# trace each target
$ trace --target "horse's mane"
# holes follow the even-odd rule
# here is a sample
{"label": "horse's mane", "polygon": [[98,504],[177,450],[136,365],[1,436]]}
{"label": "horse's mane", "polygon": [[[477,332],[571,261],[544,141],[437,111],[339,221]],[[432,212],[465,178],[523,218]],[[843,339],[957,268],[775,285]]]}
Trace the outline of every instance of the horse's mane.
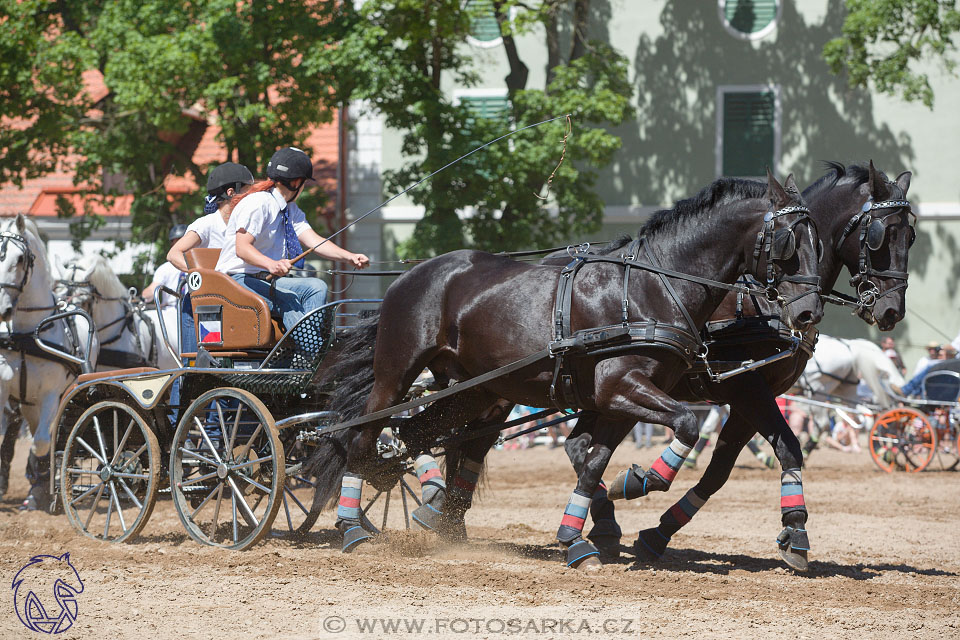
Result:
{"label": "horse's mane", "polygon": [[82,259],[88,263],[92,260],[94,267],[90,276],[90,282],[96,290],[103,296],[109,298],[126,298],[128,294],[127,289],[122,283],[113,271],[108,262],[102,255],[96,255],[89,258]]}
{"label": "horse's mane", "polygon": [[[827,169],[827,173],[808,186],[803,192],[804,199],[810,200],[820,196],[823,192],[831,189],[838,185],[841,181],[848,182],[855,188],[867,183],[869,179],[869,166],[862,164],[845,165],[835,161],[823,161]],[[877,170],[878,175],[891,187],[893,198],[902,198],[903,195],[898,185],[890,180],[882,171]]]}
{"label": "horse's mane", "polygon": [[[719,178],[692,197],[677,201],[672,209],[662,209],[654,212],[638,232],[637,237],[645,236],[649,237],[660,232],[673,229],[679,224],[691,218],[701,215],[726,202],[748,198],[761,198],[765,196],[768,187],[766,183],[735,178]],[[622,248],[632,241],[631,235],[623,234],[595,252],[599,255],[606,255]]]}

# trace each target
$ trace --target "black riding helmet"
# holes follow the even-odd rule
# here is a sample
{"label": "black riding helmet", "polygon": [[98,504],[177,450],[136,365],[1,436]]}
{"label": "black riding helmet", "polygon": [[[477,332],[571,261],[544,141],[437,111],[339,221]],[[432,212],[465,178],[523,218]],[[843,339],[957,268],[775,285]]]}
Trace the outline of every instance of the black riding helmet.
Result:
{"label": "black riding helmet", "polygon": [[292,189],[291,181],[302,178],[313,180],[313,169],[311,160],[303,151],[294,147],[285,147],[275,152],[268,163],[266,171],[268,178],[279,182]]}
{"label": "black riding helmet", "polygon": [[170,230],[168,238],[169,242],[174,242],[178,240],[184,236],[188,229],[188,225],[184,224],[176,224]]}
{"label": "black riding helmet", "polygon": [[209,195],[222,195],[229,188],[233,188],[237,192],[242,185],[249,184],[253,184],[254,178],[252,174],[246,166],[231,162],[226,162],[216,167],[209,173],[206,187]]}

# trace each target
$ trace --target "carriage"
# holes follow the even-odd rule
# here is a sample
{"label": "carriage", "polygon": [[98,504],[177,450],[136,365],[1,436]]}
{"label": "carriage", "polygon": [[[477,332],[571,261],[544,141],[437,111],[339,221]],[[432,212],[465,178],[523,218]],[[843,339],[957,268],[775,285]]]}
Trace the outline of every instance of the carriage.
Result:
{"label": "carriage", "polygon": [[949,370],[936,370],[928,373],[922,378],[920,397],[906,397],[890,392],[901,405],[886,411],[877,416],[869,435],[869,448],[872,459],[881,470],[888,472],[898,471],[919,472],[928,469],[935,459],[942,470],[956,470],[960,464],[960,453],[958,449],[960,430],[960,373]]}
{"label": "carriage", "polygon": [[[134,539],[148,522],[159,493],[168,491],[188,535],[201,543],[237,549],[249,548],[268,532],[281,509],[288,531],[307,531],[315,521],[322,505],[314,503],[310,476],[304,470],[315,436],[311,431],[332,417],[323,408],[323,396],[309,384],[345,321],[380,301],[375,299],[340,299],[312,312],[284,333],[261,299],[215,269],[216,250],[195,249],[187,254],[190,287],[201,353],[179,353],[161,322],[162,346],[178,361],[185,357],[191,365],[166,370],[144,367],[82,374],[61,401],[53,432],[51,492],[73,526],[86,535],[113,542]],[[179,294],[163,286],[154,296],[164,293],[180,298]],[[55,354],[57,349],[38,340],[41,347]],[[68,360],[77,356],[61,353]]]}

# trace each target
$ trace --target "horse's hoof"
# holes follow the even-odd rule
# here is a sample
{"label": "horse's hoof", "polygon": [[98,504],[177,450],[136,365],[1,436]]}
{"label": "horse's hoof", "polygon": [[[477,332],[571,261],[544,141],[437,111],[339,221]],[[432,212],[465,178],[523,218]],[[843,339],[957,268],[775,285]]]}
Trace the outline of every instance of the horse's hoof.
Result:
{"label": "horse's hoof", "polygon": [[357,524],[350,527],[344,531],[343,537],[342,550],[343,553],[351,553],[362,543],[370,539],[370,535],[361,525]]}
{"label": "horse's hoof", "polygon": [[602,570],[603,562],[596,556],[590,556],[575,564],[569,566],[580,571],[591,572],[596,572]]}
{"label": "horse's hoof", "polygon": [[800,572],[806,572],[808,569],[808,552],[804,550],[797,550],[780,548],[778,551],[780,556],[787,565],[794,570]]}
{"label": "horse's hoof", "polygon": [[803,572],[808,571],[808,554],[810,547],[808,536],[806,530],[787,526],[783,530],[778,536],[776,541],[778,545],[779,554],[786,564],[796,571]]}
{"label": "horse's hoof", "polygon": [[634,464],[631,468],[619,472],[615,479],[608,487],[608,499],[613,500],[625,499],[627,500],[645,496],[651,490],[667,490],[665,489],[655,489],[649,481],[646,471],[638,465]]}
{"label": "horse's hoof", "polygon": [[441,526],[441,522],[442,512],[438,510],[428,503],[424,503],[412,512],[411,516],[415,523],[424,529],[430,531],[437,531]]}
{"label": "horse's hoof", "polygon": [[599,558],[599,551],[592,544],[584,540],[580,539],[567,548],[566,557],[566,563],[568,567],[579,569],[581,568],[589,570],[603,565]]}
{"label": "horse's hoof", "polygon": [[660,559],[665,551],[670,539],[663,536],[657,528],[650,528],[639,532],[638,537],[634,544],[635,553],[638,559],[647,562],[653,562]]}

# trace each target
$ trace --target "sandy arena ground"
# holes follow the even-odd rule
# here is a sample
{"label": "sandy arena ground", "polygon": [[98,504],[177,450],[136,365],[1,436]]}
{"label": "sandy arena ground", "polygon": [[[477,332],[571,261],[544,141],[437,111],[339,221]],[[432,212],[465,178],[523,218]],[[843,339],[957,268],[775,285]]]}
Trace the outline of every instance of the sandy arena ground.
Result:
{"label": "sandy arena ground", "polygon": [[[868,456],[818,450],[805,473],[805,493],[811,516],[808,526],[813,547],[810,573],[796,576],[779,561],[773,541],[779,530],[779,476],[744,453],[728,484],[677,537],[664,559],[654,565],[636,564],[627,552],[639,529],[655,525],[660,514],[694,484],[699,472],[681,471],[672,491],[620,506],[618,516],[625,532],[624,559],[591,575],[564,568],[554,535],[575,478],[561,449],[538,448],[492,453],[487,487],[468,515],[469,545],[443,546],[427,533],[400,532],[347,557],[340,554],[331,515],[324,514],[313,533],[303,541],[276,535],[244,553],[199,546],[183,533],[170,499],[161,500],[141,537],[130,544],[108,545],[75,534],[64,516],[17,513],[16,506],[27,490],[22,474],[27,443],[20,441],[8,498],[0,506],[0,573],[8,582],[32,555],[69,553],[85,584],[76,624],[60,638],[221,638],[530,637],[797,637],[804,638],[861,637],[960,638],[960,473],[885,474],[875,469]],[[15,617],[11,590],[0,612],[0,638],[33,637]],[[660,450],[635,449],[629,441],[615,455],[611,470],[633,461],[648,466]],[[392,508],[390,518],[401,528],[400,508]]]}

